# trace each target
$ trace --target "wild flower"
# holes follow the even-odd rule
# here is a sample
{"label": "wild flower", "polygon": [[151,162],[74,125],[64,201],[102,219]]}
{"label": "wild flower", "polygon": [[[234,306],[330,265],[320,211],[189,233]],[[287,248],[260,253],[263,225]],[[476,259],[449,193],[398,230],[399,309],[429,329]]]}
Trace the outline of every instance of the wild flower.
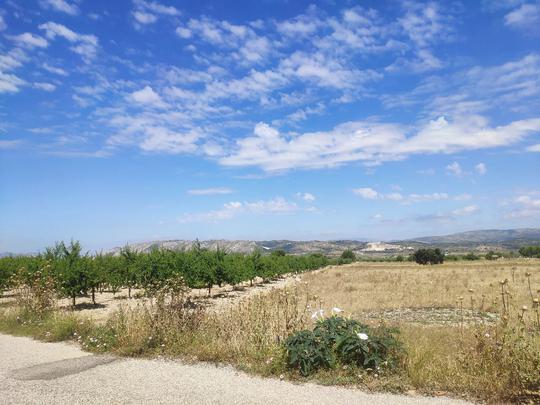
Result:
{"label": "wild flower", "polygon": [[357,333],[358,338],[361,340],[368,340],[369,338],[369,336],[367,334],[363,333]]}
{"label": "wild flower", "polygon": [[311,319],[315,321],[317,321],[323,319],[324,315],[324,311],[323,309],[319,309],[312,314]]}
{"label": "wild flower", "polygon": [[335,308],[332,308],[332,313],[335,314],[339,314],[343,312],[343,310],[337,307],[333,307]]}

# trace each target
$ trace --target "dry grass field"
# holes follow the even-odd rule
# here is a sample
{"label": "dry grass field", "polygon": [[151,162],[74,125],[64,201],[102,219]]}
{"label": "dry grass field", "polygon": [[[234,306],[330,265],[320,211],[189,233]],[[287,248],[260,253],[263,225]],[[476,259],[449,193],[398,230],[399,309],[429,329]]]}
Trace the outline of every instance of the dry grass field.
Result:
{"label": "dry grass field", "polygon": [[534,294],[538,295],[537,289],[540,289],[540,260],[528,259],[515,260],[483,261],[485,260],[453,262],[432,266],[424,266],[408,262],[400,263],[392,262],[384,263],[366,262],[330,268],[320,272],[305,273],[302,277],[302,281],[307,282],[311,292],[319,296],[326,307],[340,307],[355,316],[360,316],[365,312],[389,309],[409,308],[460,307],[459,297],[463,297],[463,307],[469,309],[473,298],[475,309],[490,311],[498,310],[501,304],[501,288],[499,282],[508,279],[513,298],[512,303],[517,306],[527,305],[532,306],[528,288],[529,280]]}
{"label": "dry grass field", "polygon": [[[398,327],[408,352],[404,380],[416,390],[431,393],[444,392],[461,393],[497,402],[510,398],[515,399],[512,390],[518,391],[529,381],[533,381],[538,390],[540,366],[540,340],[537,332],[529,333],[540,328],[538,303],[532,300],[540,298],[540,260],[520,260],[452,262],[434,266],[421,266],[414,263],[359,263],[305,275],[301,278],[326,312],[337,306],[350,316],[365,322],[381,321]],[[540,401],[540,392],[535,390],[531,395],[528,401]],[[487,311],[492,317],[485,317]],[[502,287],[505,292],[503,302]]]}
{"label": "dry grass field", "polygon": [[396,263],[365,262],[327,268],[288,277],[278,282],[248,286],[240,293],[228,287],[218,290],[213,298],[207,299],[202,291],[188,291],[182,299],[204,304],[195,306],[169,305],[158,297],[151,300],[102,298],[104,306],[93,309],[82,301],[83,310],[70,311],[65,301],[53,312],[36,317],[8,304],[0,312],[0,330],[8,333],[30,335],[46,340],[77,340],[85,350],[132,356],[166,356],[233,364],[241,369],[264,375],[296,379],[305,379],[286,367],[283,344],[287,337],[299,330],[313,328],[312,312],[323,309],[328,317],[336,307],[342,309],[344,315],[375,326],[380,323],[397,327],[406,352],[399,367],[391,372],[366,372],[356,368],[322,370],[309,378],[322,384],[347,384],[370,390],[452,395],[496,403],[540,400],[540,324],[538,303],[540,284],[540,260],[517,259],[496,261],[461,261],[432,266],[422,266],[408,262]]}

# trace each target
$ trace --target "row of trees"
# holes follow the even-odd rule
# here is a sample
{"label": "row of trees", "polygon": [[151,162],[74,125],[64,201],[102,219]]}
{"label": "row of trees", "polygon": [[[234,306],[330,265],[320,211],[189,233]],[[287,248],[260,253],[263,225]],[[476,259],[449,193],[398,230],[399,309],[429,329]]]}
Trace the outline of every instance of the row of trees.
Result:
{"label": "row of trees", "polygon": [[59,295],[72,298],[74,306],[76,297],[90,294],[95,303],[95,293],[104,289],[117,291],[121,288],[127,288],[129,297],[133,288],[150,290],[159,288],[173,280],[181,280],[188,288],[207,288],[210,295],[212,286],[227,284],[234,285],[253,280],[258,277],[268,281],[283,274],[301,272],[322,267],[328,264],[328,260],[325,256],[318,254],[299,256],[286,255],[279,251],[269,255],[262,255],[260,251],[255,251],[249,255],[226,252],[222,249],[212,250],[203,249],[197,243],[191,250],[177,251],[157,249],[147,253],[139,253],[127,247],[121,250],[119,255],[101,254],[92,255],[83,253],[80,243],[73,241],[69,244],[59,243],[36,256],[5,257],[0,259],[0,292],[4,289],[13,287],[15,283],[29,283],[37,278],[46,282],[52,281]]}

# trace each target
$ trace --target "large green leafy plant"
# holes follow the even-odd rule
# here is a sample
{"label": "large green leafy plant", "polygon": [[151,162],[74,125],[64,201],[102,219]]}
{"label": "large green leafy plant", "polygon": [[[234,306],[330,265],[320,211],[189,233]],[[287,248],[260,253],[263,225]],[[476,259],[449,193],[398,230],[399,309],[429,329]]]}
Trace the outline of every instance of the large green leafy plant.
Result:
{"label": "large green leafy plant", "polygon": [[302,375],[307,376],[321,369],[332,368],[339,364],[344,365],[352,365],[367,369],[375,370],[383,366],[391,368],[395,366],[405,351],[396,336],[399,330],[381,326],[376,328],[372,328],[357,321],[334,315],[326,319],[319,319],[313,331],[303,330],[295,333],[286,340],[285,345],[288,366],[299,371]]}

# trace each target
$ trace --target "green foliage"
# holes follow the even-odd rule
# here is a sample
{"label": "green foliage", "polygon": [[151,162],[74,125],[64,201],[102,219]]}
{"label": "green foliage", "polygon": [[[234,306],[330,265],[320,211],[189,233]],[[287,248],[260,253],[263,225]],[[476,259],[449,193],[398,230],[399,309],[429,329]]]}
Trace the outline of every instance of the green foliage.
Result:
{"label": "green foliage", "polygon": [[328,341],[327,336],[319,331],[302,330],[292,335],[286,340],[285,345],[287,352],[287,365],[292,368],[299,370],[302,375],[307,376],[322,368],[331,368],[335,363],[335,359],[331,349],[331,345]]}
{"label": "green foliage", "polygon": [[540,258],[540,246],[525,246],[519,249],[519,254],[525,257],[533,257]]}
{"label": "green foliage", "polygon": [[432,249],[428,248],[426,249],[418,249],[412,256],[412,258],[416,263],[424,265],[429,264],[442,264],[444,261],[444,255],[439,248]]}
{"label": "green foliage", "polygon": [[463,256],[464,260],[480,260],[481,258],[481,257],[472,252],[470,252]]}
{"label": "green foliage", "polygon": [[219,248],[214,251],[202,248],[197,242],[191,250],[177,251],[154,248],[148,253],[138,253],[126,246],[117,255],[107,254],[83,255],[80,243],[72,241],[69,245],[58,243],[40,255],[0,258],[0,291],[14,287],[15,275],[18,284],[33,285],[41,279],[45,280],[45,273],[39,273],[42,269],[47,268],[47,280],[53,280],[54,289],[61,296],[74,298],[90,293],[94,299],[95,294],[105,289],[114,292],[126,287],[130,296],[132,288],[140,288],[153,297],[157,292],[181,279],[183,284],[190,288],[206,288],[211,292],[211,286],[227,284],[235,285],[259,277],[266,281],[275,279],[284,274],[302,272],[319,268],[328,265],[328,259],[320,254],[315,254],[300,256],[275,254],[265,255],[258,249],[249,255],[227,252]]}
{"label": "green foliage", "polygon": [[343,251],[338,260],[338,264],[349,264],[355,261],[356,260],[356,256],[354,252],[350,249],[347,249]]}
{"label": "green foliage", "polygon": [[307,376],[321,369],[332,368],[338,364],[343,365],[349,365],[374,370],[384,366],[394,367],[404,352],[402,345],[395,336],[399,330],[384,327],[372,328],[357,321],[337,316],[333,316],[324,320],[319,320],[313,331],[305,330],[295,333],[288,338],[285,343],[288,367],[298,370],[302,375]]}

